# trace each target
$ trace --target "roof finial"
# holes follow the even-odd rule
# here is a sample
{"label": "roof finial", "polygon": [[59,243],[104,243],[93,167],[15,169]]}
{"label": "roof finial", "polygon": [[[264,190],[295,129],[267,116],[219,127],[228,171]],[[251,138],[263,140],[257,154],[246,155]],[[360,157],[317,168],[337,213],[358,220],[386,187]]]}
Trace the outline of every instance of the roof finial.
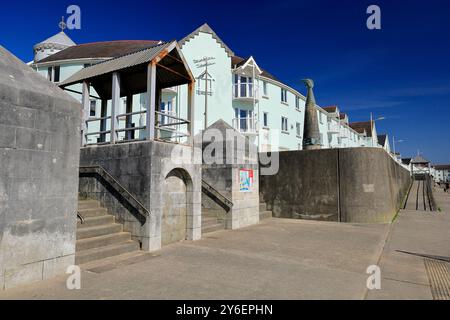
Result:
{"label": "roof finial", "polygon": [[61,30],[61,32],[65,32],[64,31],[67,27],[67,25],[64,20],[64,16],[62,16],[61,21],[58,26],[59,26],[59,27]]}

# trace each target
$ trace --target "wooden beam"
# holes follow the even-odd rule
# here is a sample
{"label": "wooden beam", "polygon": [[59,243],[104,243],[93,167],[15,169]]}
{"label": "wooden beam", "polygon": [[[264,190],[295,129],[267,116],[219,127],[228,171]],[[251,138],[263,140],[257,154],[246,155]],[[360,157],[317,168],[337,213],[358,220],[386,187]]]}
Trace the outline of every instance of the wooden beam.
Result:
{"label": "wooden beam", "polygon": [[156,95],[156,63],[152,62],[148,65],[147,72],[147,112],[146,117],[147,135],[148,140],[153,141],[155,138],[155,127]]}
{"label": "wooden beam", "polygon": [[182,77],[187,80],[189,81],[193,80],[191,78],[180,73],[170,68],[160,64],[157,64],[157,66],[162,68],[181,77]]}
{"label": "wooden beam", "polygon": [[114,72],[112,76],[112,93],[111,116],[111,144],[115,144],[117,142],[118,138],[116,131],[115,131],[118,126],[117,112],[119,111],[120,103],[120,76],[118,72]]}

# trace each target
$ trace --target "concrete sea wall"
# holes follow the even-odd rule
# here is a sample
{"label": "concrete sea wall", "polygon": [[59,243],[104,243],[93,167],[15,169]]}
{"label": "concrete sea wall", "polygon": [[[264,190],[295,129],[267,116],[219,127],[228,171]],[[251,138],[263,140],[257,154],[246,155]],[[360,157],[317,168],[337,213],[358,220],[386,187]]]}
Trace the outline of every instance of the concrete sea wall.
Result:
{"label": "concrete sea wall", "polygon": [[373,148],[351,148],[341,149],[279,152],[280,168],[278,173],[272,176],[260,176],[260,200],[267,203],[268,209],[273,211],[275,217],[346,222],[353,223],[390,223],[400,208],[406,196],[411,183],[410,173],[394,161],[383,149]]}
{"label": "concrete sea wall", "polygon": [[77,101],[36,73],[0,46],[0,290],[7,289],[30,282],[46,279],[65,273],[67,268],[75,263],[76,221],[80,134],[81,106]]}

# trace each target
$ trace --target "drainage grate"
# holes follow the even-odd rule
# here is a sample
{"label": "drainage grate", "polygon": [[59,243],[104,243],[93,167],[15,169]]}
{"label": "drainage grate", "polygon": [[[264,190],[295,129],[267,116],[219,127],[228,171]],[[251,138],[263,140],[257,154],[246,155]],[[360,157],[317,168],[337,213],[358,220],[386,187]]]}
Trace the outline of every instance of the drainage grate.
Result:
{"label": "drainage grate", "polygon": [[427,257],[424,261],[425,266],[430,283],[433,297],[434,300],[450,300],[450,264],[446,262],[432,259],[427,259]]}

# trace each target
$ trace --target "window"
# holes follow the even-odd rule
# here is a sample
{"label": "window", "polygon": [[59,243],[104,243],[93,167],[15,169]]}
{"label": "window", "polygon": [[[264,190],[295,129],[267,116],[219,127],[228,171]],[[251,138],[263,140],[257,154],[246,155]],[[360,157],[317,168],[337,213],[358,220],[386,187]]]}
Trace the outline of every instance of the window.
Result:
{"label": "window", "polygon": [[301,124],[297,122],[296,125],[296,133],[298,137],[301,137]]}
{"label": "window", "polygon": [[287,90],[286,90],[282,88],[281,91],[281,101],[285,103],[287,103]]}
{"label": "window", "polygon": [[268,96],[268,92],[267,83],[266,81],[263,81],[263,94],[264,96]]}
{"label": "window", "polygon": [[96,115],[96,102],[95,100],[91,100],[90,103],[90,115],[91,117],[95,117]]}
{"label": "window", "polygon": [[268,126],[268,113],[266,112],[264,112],[263,117],[263,127],[267,128]]}
{"label": "window", "polygon": [[254,132],[255,130],[255,120],[254,115],[252,110],[245,110],[237,108],[235,108],[235,117],[236,117],[233,122],[233,124],[234,128],[241,132],[247,133],[248,132]]}
{"label": "window", "polygon": [[323,115],[320,111],[319,114],[320,124],[323,124]]}
{"label": "window", "polygon": [[60,82],[60,66],[55,66],[54,69],[54,82]]}
{"label": "window", "polygon": [[296,95],[295,108],[298,110],[300,110],[300,98],[297,96]]}
{"label": "window", "polygon": [[236,74],[234,80],[234,97],[237,98],[252,98],[253,96],[254,89],[253,88],[253,79],[252,77],[242,76]]}
{"label": "window", "polygon": [[281,120],[281,130],[284,132],[288,132],[288,119],[286,117],[282,117]]}

